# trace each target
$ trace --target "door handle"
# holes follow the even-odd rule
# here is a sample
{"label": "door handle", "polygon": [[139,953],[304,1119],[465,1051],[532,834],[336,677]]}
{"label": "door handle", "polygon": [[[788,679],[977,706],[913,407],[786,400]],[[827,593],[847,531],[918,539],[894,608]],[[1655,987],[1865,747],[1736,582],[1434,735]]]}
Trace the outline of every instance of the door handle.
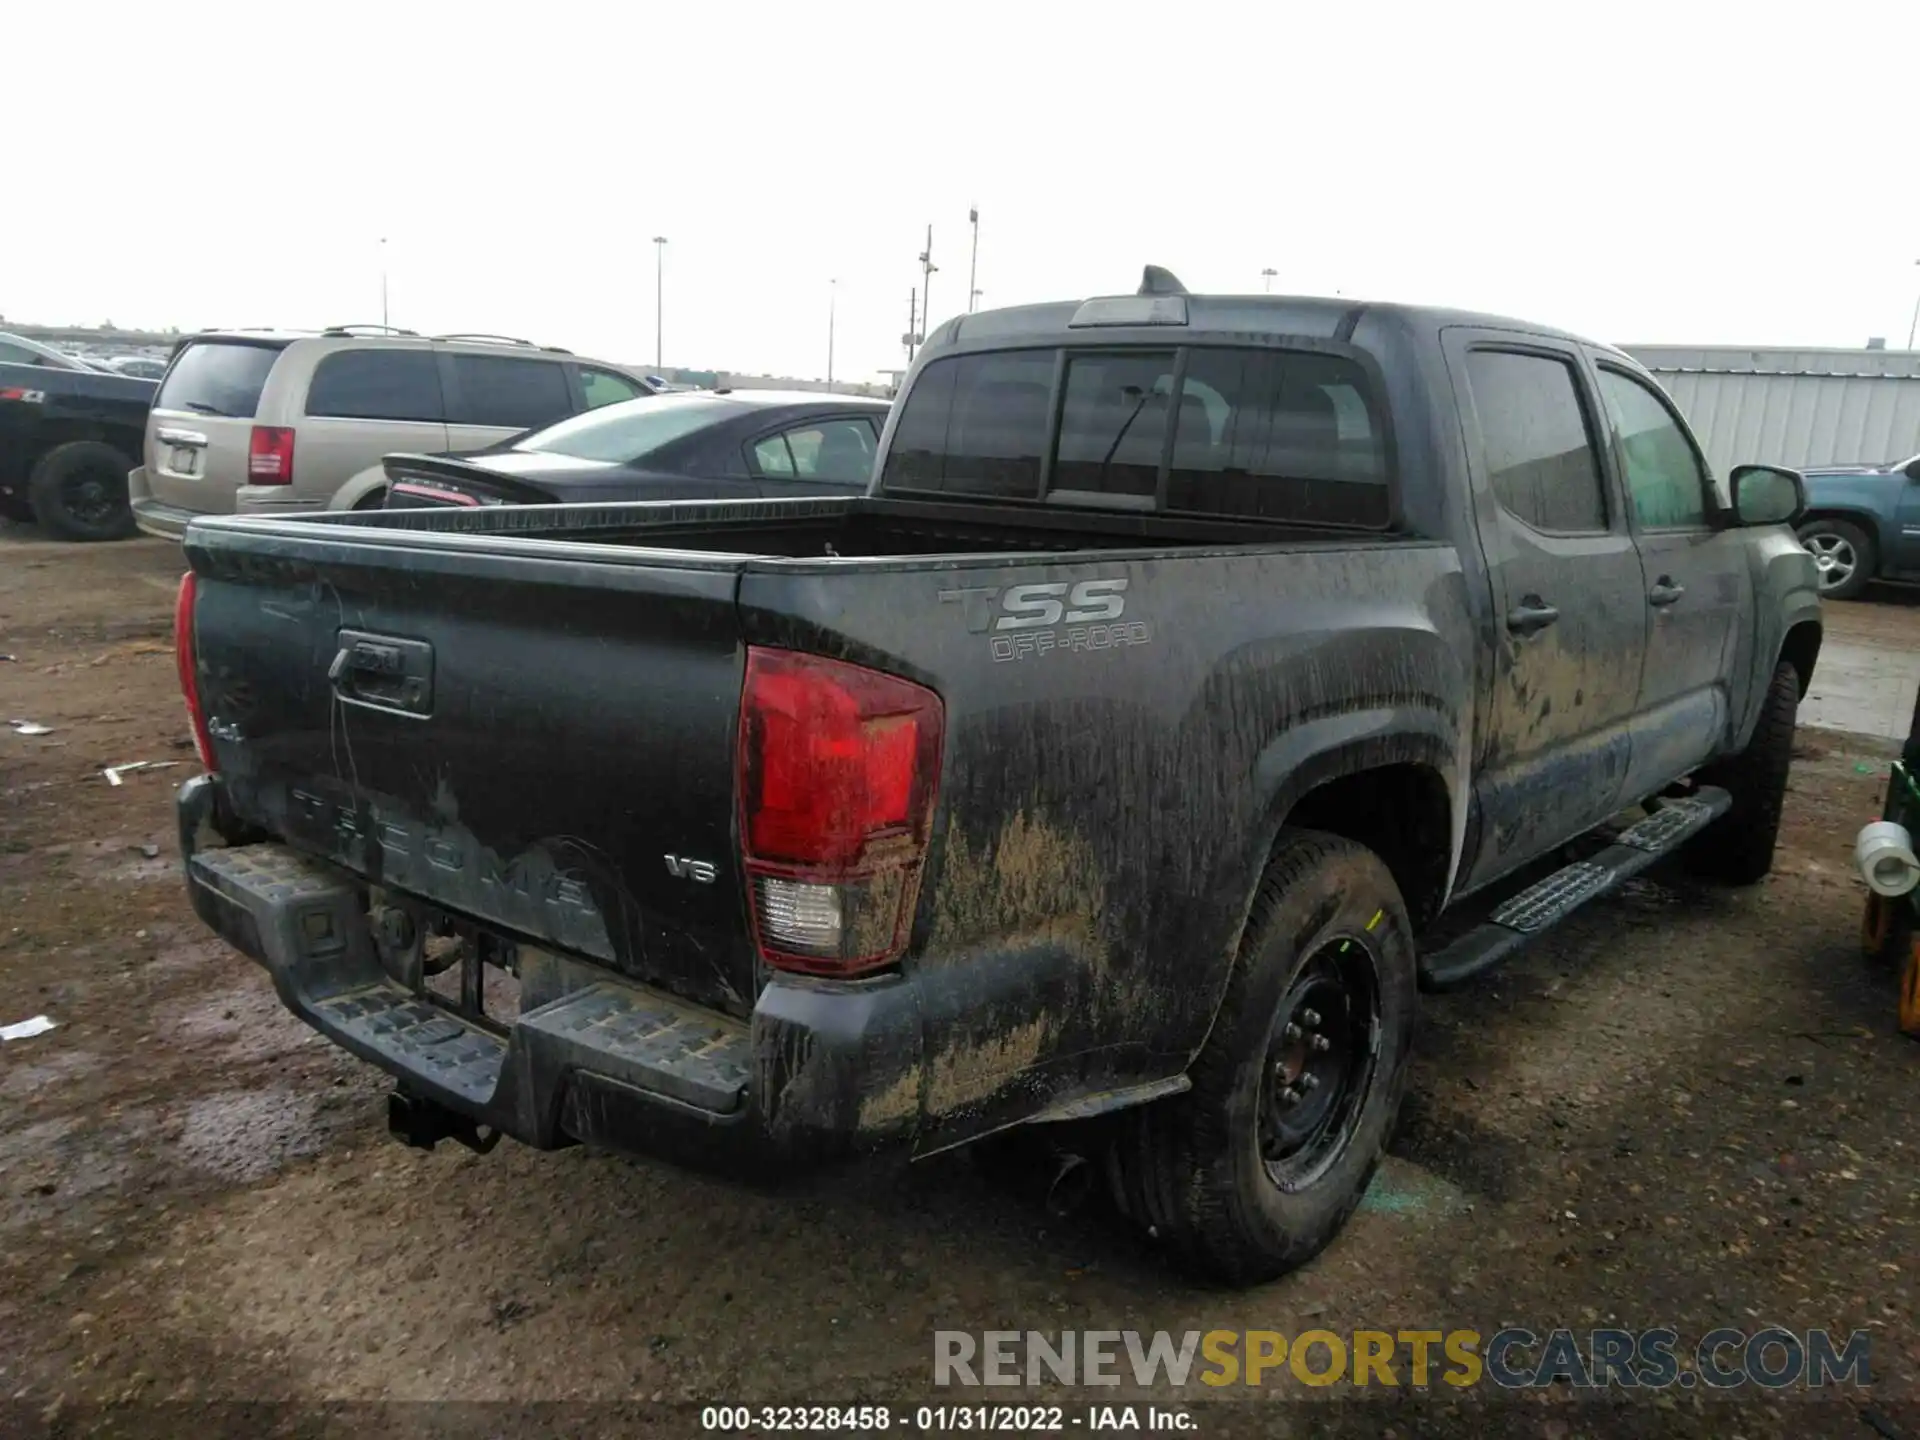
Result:
{"label": "door handle", "polygon": [[1670,578],[1662,576],[1649,591],[1649,602],[1656,607],[1671,606],[1679,601],[1685,593],[1684,587],[1673,583]]}
{"label": "door handle", "polygon": [[1510,610],[1506,618],[1509,631],[1523,635],[1534,633],[1556,622],[1559,617],[1558,608],[1545,603],[1538,595],[1526,595],[1517,606]]}

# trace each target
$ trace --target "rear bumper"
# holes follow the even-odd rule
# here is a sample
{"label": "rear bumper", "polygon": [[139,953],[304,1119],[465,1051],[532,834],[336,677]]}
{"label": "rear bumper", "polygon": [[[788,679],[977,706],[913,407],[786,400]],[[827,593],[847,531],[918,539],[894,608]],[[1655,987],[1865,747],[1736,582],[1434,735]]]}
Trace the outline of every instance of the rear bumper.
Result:
{"label": "rear bumper", "polygon": [[[355,878],[274,843],[213,847],[204,842],[227,825],[218,779],[202,775],[182,785],[176,805],[190,901],[203,922],[267,970],[285,1006],[328,1038],[395,1077],[408,1092],[541,1149],[581,1141],[735,1174],[772,1175],[909,1140],[919,1119],[920,1021],[911,988],[897,979],[858,985],[776,981],[763,988],[749,1022],[697,1007],[608,971],[544,952],[522,951],[520,1015],[505,1038],[415,995],[381,968],[365,916],[364,889]],[[905,1104],[875,1102],[904,1094]]]}
{"label": "rear bumper", "polygon": [[197,512],[167,504],[154,498],[147,484],[147,472],[142,468],[137,468],[129,474],[130,504],[136,526],[149,535],[178,540],[183,538],[190,522],[198,516]]}

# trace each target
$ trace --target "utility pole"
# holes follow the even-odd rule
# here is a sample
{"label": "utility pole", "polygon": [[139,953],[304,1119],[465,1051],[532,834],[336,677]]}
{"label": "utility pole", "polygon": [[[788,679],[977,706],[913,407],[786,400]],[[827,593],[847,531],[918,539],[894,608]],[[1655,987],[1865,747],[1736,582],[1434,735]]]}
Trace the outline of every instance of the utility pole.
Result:
{"label": "utility pole", "polygon": [[826,377],[828,389],[832,389],[834,370],[834,355],[835,323],[837,303],[837,278],[830,278],[830,298]]}
{"label": "utility pole", "polygon": [[909,327],[903,338],[907,353],[908,365],[912,363],[918,342],[916,305],[918,297],[916,292],[910,289],[909,302]]}
{"label": "utility pole", "polygon": [[1270,266],[1260,271],[1263,278],[1263,290],[1267,293],[1271,293],[1271,280],[1277,275],[1278,271]]}
{"label": "utility pole", "polygon": [[926,248],[919,257],[923,270],[923,284],[920,308],[921,322],[923,326],[930,325],[931,312],[930,301],[930,285],[931,275],[939,268],[932,262],[932,228],[930,222],[927,228]]}
{"label": "utility pole", "polygon": [[[1907,348],[1911,352],[1915,346],[1916,333],[1920,333],[1920,296],[1917,296],[1911,323]],[[1915,264],[1920,266],[1920,260],[1916,260]]]}
{"label": "utility pole", "polygon": [[657,234],[652,240],[656,247],[656,369],[663,369],[663,276],[664,248],[667,243],[667,238]]}
{"label": "utility pole", "polygon": [[388,294],[387,241],[386,236],[379,239],[381,274],[381,300],[382,328],[388,328]]}
{"label": "utility pole", "polygon": [[969,294],[968,313],[973,312],[981,292],[977,287],[977,260],[979,229],[977,205],[970,207],[969,222],[972,228],[972,240],[969,275]]}

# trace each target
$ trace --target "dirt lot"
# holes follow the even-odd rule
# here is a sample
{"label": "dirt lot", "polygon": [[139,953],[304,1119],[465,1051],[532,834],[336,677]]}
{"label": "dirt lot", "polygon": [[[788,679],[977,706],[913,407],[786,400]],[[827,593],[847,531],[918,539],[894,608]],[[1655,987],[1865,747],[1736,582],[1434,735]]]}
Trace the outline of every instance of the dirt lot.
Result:
{"label": "dirt lot", "polygon": [[[437,1430],[698,1433],[698,1403],[788,1399],[839,1403],[929,1400],[934,1329],[1326,1329],[1671,1326],[1692,1339],[1715,1327],[1871,1330],[1874,1389],[1819,1399],[1706,1401],[1696,1390],[1591,1402],[1488,1403],[1481,1392],[1371,1410],[1288,1385],[1272,1400],[1225,1407],[1187,1393],[1200,1433],[1872,1435],[1920,1437],[1916,1287],[1920,1271],[1920,1047],[1894,1033],[1891,979],[1864,966],[1855,949],[1862,890],[1849,871],[1850,838],[1877,807],[1888,747],[1828,732],[1804,731],[1776,876],[1748,894],[1650,879],[1599,905],[1474,990],[1428,1004],[1406,1124],[1371,1199],[1330,1253],[1294,1278],[1246,1295],[1190,1287],[1097,1211],[1062,1222],[954,1156],[897,1174],[834,1176],[781,1198],[586,1151],[410,1154],[384,1138],[382,1084],[282,1013],[261,973],[202,932],[180,893],[169,797],[192,762],[168,639],[179,552],[167,544],[59,547],[0,524],[0,715],[53,727],[34,739],[0,728],[0,1022],[48,1013],[59,1028],[0,1050],[0,1430],[159,1426],[156,1432]],[[1885,644],[1920,645],[1920,610],[1885,605],[1832,607],[1831,628]],[[393,1405],[447,1399],[583,1407],[510,1411]],[[259,1411],[168,1409],[179,1401],[293,1402]],[[131,761],[172,762],[108,785],[101,768]],[[323,1413],[316,1401],[384,1402]]]}

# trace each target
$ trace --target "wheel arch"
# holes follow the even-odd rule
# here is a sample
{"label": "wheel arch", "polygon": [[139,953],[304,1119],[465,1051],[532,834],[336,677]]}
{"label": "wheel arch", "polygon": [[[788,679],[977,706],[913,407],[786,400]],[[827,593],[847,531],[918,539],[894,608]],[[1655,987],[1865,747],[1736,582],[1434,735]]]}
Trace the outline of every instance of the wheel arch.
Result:
{"label": "wheel arch", "polygon": [[1232,932],[1228,963],[1221,968],[1208,1025],[1193,1049],[1196,1056],[1211,1032],[1242,948],[1260,884],[1286,830],[1308,828],[1352,839],[1377,853],[1401,890],[1416,932],[1432,921],[1444,907],[1459,864],[1465,806],[1465,769],[1460,742],[1447,718],[1436,711],[1394,707],[1320,717],[1282,732],[1263,755],[1257,775],[1274,777],[1266,792],[1262,823],[1254,829],[1235,880],[1244,901]]}

